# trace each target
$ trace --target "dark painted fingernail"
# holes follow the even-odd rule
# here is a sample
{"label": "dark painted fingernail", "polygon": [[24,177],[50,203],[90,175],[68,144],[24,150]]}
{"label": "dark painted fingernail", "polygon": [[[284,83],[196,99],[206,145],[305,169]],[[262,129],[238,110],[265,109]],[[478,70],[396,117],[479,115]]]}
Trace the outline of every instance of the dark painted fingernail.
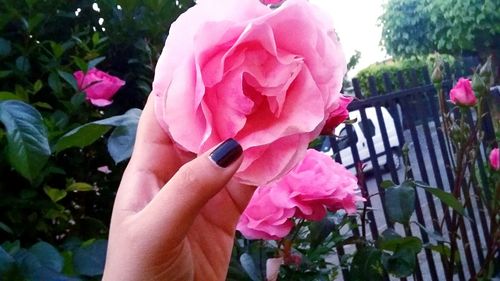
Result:
{"label": "dark painted fingernail", "polygon": [[241,156],[242,152],[242,148],[240,144],[236,141],[231,138],[221,144],[211,153],[209,157],[219,166],[224,168],[227,167]]}

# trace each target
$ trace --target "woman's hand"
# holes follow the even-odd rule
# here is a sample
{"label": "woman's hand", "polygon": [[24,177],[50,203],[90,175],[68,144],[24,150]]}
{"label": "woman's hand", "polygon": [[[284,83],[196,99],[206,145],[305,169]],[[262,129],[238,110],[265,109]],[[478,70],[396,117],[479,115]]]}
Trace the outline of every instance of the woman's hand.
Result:
{"label": "woman's hand", "polygon": [[253,193],[255,187],[243,186],[231,180],[233,175],[241,164],[241,147],[234,141],[225,142],[210,156],[210,151],[197,157],[178,150],[159,125],[154,114],[153,98],[149,98],[140,120],[133,155],[123,176],[116,198],[113,210],[105,270],[103,280],[109,281],[146,280],[225,280],[232,249],[236,224]]}

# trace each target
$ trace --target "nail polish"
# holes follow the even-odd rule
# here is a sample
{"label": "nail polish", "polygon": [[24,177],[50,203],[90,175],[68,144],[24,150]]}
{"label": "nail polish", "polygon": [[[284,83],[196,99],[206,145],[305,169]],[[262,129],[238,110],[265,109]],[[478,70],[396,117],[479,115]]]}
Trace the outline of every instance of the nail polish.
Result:
{"label": "nail polish", "polygon": [[242,152],[242,148],[240,144],[236,141],[231,138],[225,141],[216,148],[209,156],[217,165],[223,168],[227,167],[241,156]]}

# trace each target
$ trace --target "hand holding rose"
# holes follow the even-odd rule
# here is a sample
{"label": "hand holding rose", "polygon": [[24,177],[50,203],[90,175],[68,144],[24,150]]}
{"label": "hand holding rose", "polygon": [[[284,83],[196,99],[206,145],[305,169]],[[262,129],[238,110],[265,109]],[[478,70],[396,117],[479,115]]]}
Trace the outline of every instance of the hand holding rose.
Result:
{"label": "hand holding rose", "polygon": [[193,159],[194,155],[178,151],[172,141],[168,139],[159,126],[155,117],[151,98],[141,116],[134,151],[119,188],[113,210],[105,272],[103,280],[109,281],[146,280],[150,281],[157,280],[224,280],[226,276],[237,222],[254,191],[252,187],[244,186],[231,180],[242,161],[240,147],[233,141],[226,142],[210,155],[211,150]]}

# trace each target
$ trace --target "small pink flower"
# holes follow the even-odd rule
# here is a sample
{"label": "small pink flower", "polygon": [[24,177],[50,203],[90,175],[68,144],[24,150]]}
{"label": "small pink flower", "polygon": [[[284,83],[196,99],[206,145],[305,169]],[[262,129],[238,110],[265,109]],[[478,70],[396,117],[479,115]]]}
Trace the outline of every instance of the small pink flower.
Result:
{"label": "small pink flower", "polygon": [[112,98],[115,94],[126,82],[116,77],[99,70],[95,68],[92,68],[86,73],[78,71],[73,74],[78,84],[78,88],[86,94],[86,98],[94,105],[99,107],[103,107],[109,105],[113,102]]}
{"label": "small pink flower", "polygon": [[294,215],[294,210],[290,208],[284,208],[276,206],[271,200],[269,194],[270,188],[266,186],[258,187],[241,217],[238,223],[237,228],[247,239],[255,239],[276,240],[284,237],[289,233],[293,226],[293,223],[290,218]]}
{"label": "small pink flower", "polygon": [[353,99],[352,97],[341,96],[339,102],[339,106],[332,112],[331,112],[321,133],[327,135],[332,134],[335,128],[348,118],[349,114],[347,108],[350,103]]}
{"label": "small pink flower", "polygon": [[98,166],[97,171],[101,172],[105,174],[108,174],[112,172],[107,165],[103,166],[99,167]]}
{"label": "small pink flower", "polygon": [[462,78],[460,78],[456,85],[453,88],[450,92],[450,96],[451,102],[457,105],[464,106],[473,106],[476,104],[477,100],[475,95],[472,89],[471,83],[468,79]]}
{"label": "small pink flower", "polygon": [[365,200],[362,197],[357,195],[357,178],[343,166],[324,154],[309,148],[303,161],[284,177],[273,184],[270,193],[272,202],[277,206],[284,208],[294,208],[296,211],[294,216],[310,220],[321,220],[326,214],[326,210],[336,211],[342,209],[350,214],[356,212],[356,202]]}
{"label": "small pink flower", "polygon": [[489,162],[493,170],[498,171],[500,171],[500,153],[499,148],[494,148],[490,153],[489,158]]}

